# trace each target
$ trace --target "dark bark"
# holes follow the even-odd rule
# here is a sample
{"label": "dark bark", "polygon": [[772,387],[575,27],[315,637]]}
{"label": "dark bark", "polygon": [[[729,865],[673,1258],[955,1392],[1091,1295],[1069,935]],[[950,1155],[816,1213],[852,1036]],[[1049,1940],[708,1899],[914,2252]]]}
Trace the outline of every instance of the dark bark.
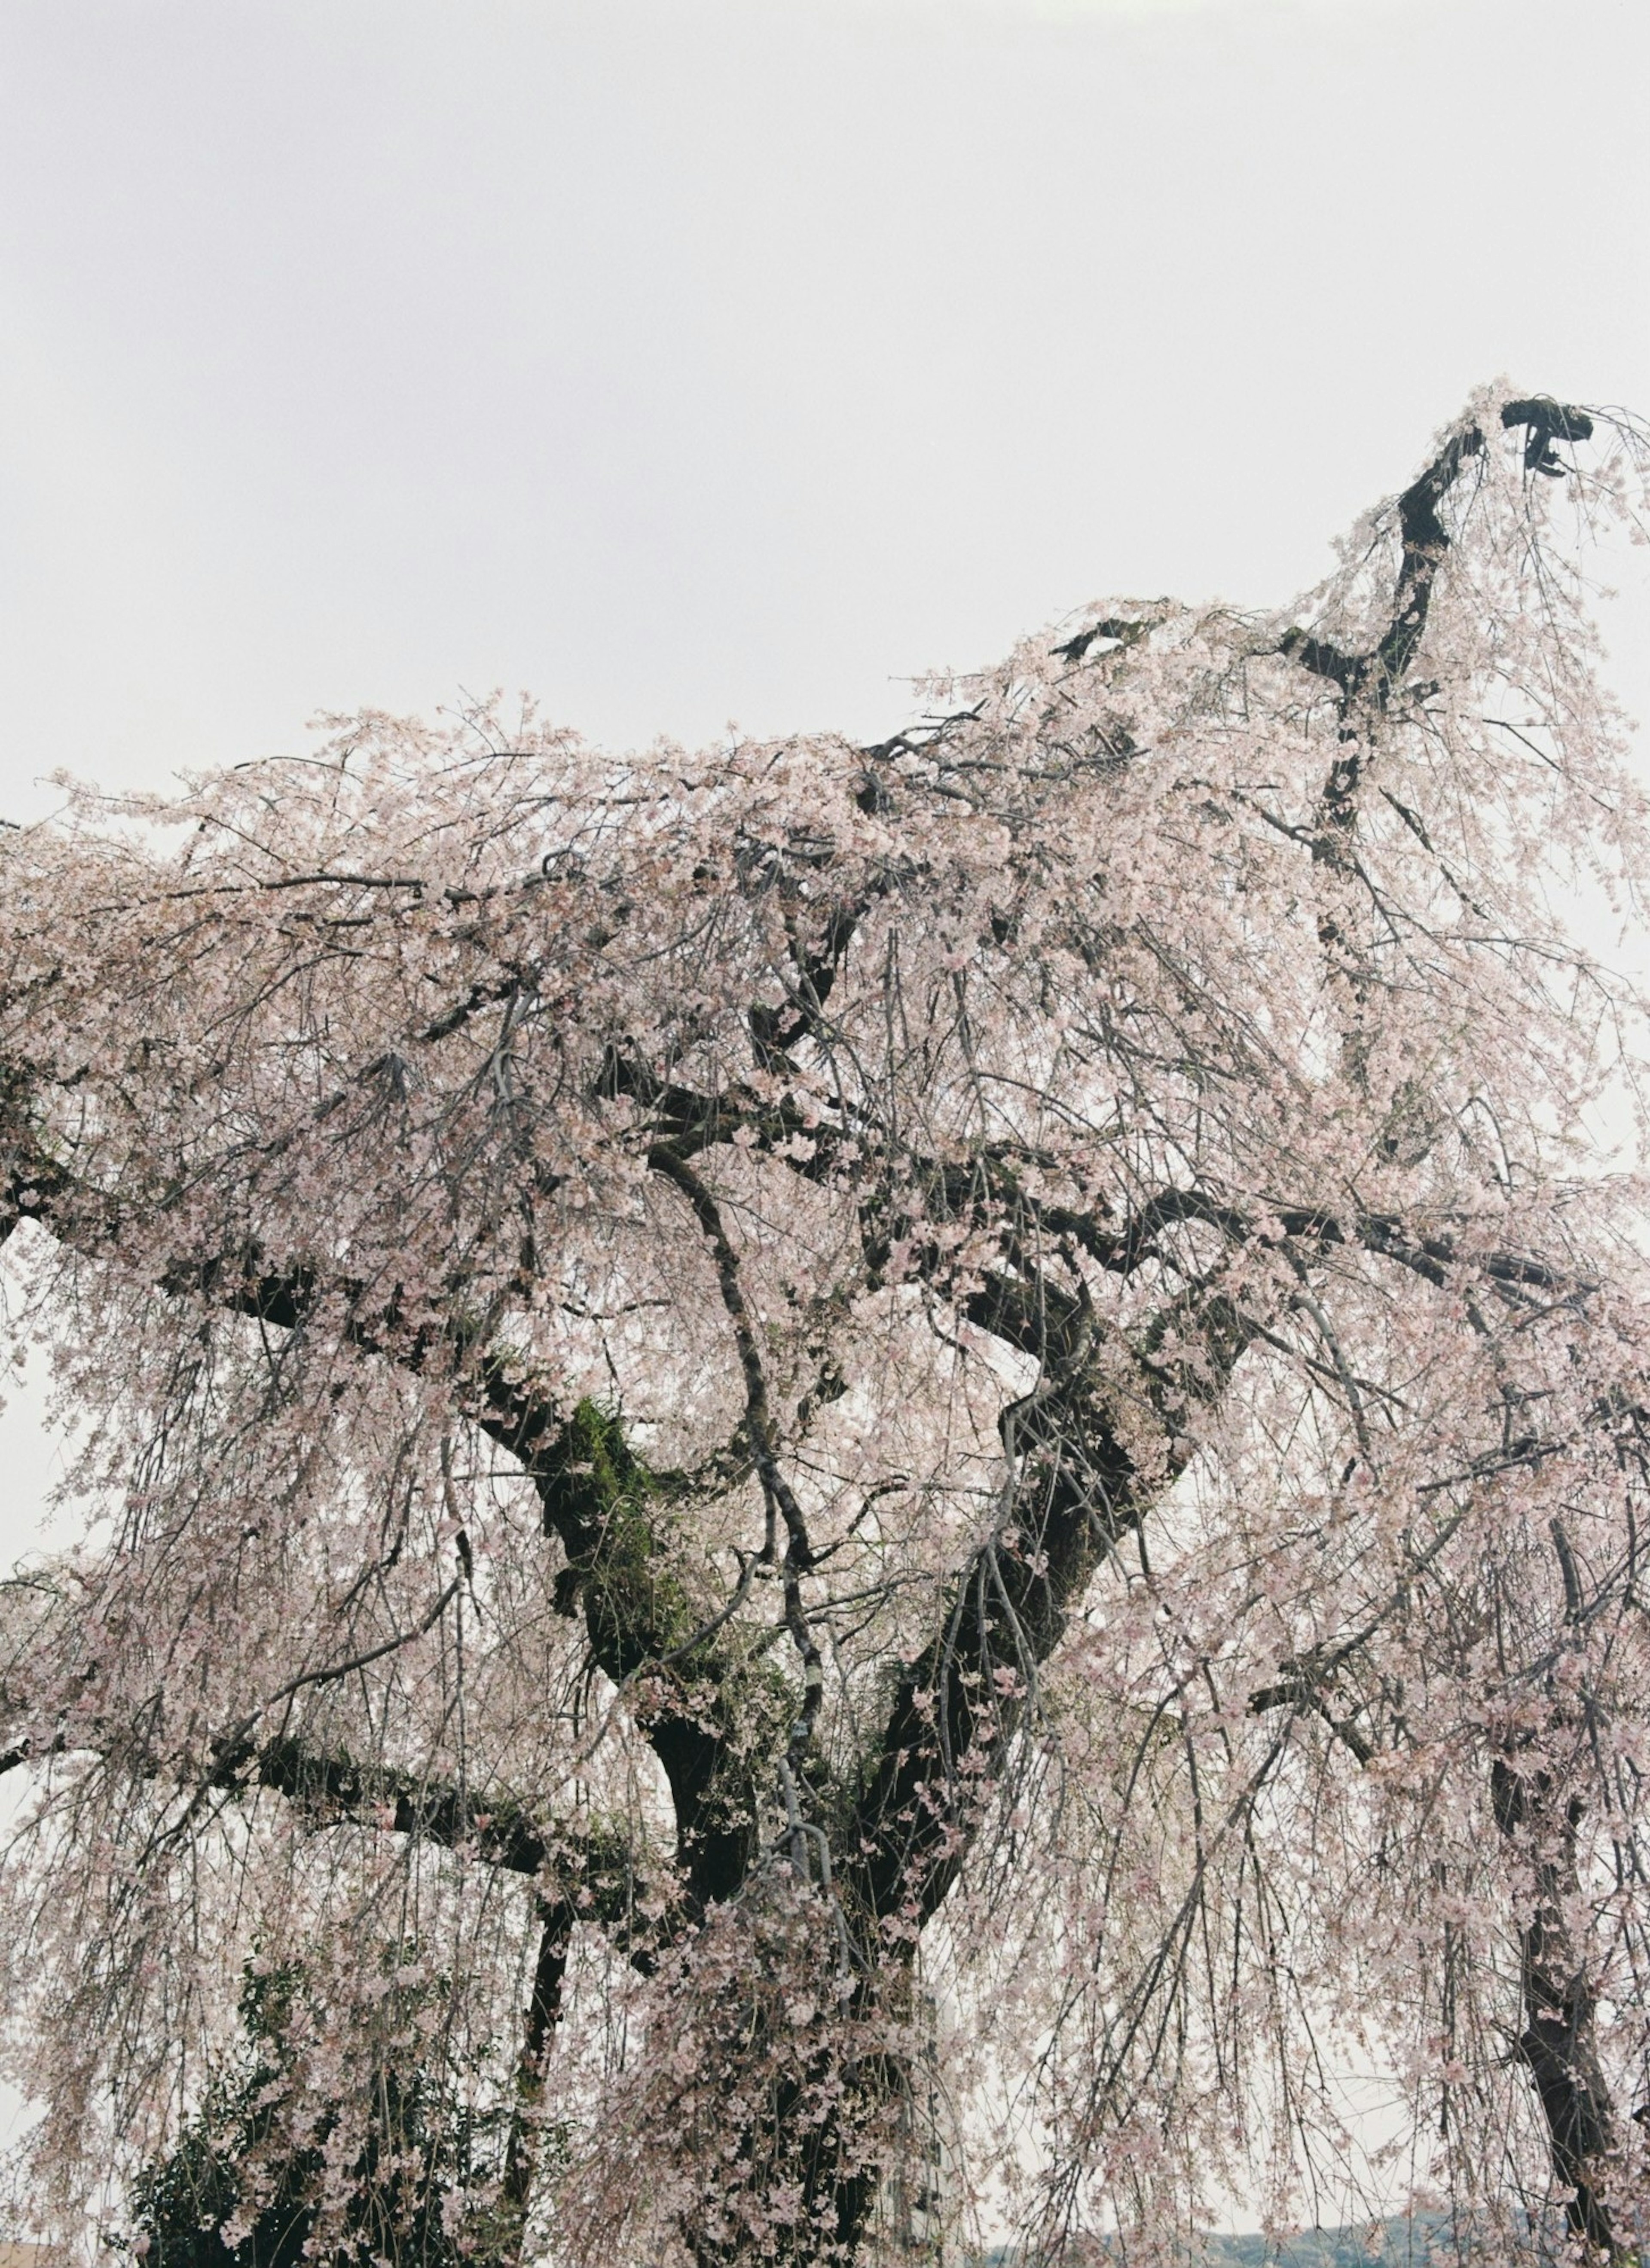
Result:
{"label": "dark bark", "polygon": [[[1340,873],[1351,871],[1351,843],[1364,770],[1380,721],[1409,675],[1425,632],[1437,574],[1452,541],[1440,509],[1471,460],[1484,454],[1484,431],[1474,424],[1455,433],[1396,502],[1400,556],[1389,614],[1380,637],[1366,649],[1351,652],[1298,626],[1285,632],[1278,650],[1336,688],[1340,749],[1323,786],[1312,846],[1314,858]],[[1591,434],[1591,422],[1584,411],[1541,398],[1506,403],[1500,412],[1504,427],[1527,429],[1526,465],[1553,475],[1563,470],[1551,448],[1553,438],[1582,439]],[[1332,916],[1321,917],[1320,934],[1333,963],[1345,961],[1344,941]]]}
{"label": "dark bark", "polygon": [[[1451,541],[1440,508],[1470,460],[1482,455],[1486,443],[1481,428],[1470,425],[1455,433],[1396,502],[1401,552],[1390,613],[1379,639],[1362,652],[1348,652],[1296,627],[1281,640],[1280,651],[1337,687],[1344,717],[1361,700],[1384,711],[1413,663],[1425,629],[1437,572]],[[1592,419],[1582,409],[1543,397],[1508,401],[1500,409],[1503,427],[1527,430],[1526,466],[1554,475],[1564,469],[1551,449],[1554,439],[1586,440],[1592,433]],[[1350,756],[1332,772],[1324,799],[1331,813],[1349,800],[1357,784],[1357,764]]]}
{"label": "dark bark", "polygon": [[505,2222],[505,2257],[519,2259],[524,2244],[534,2182],[539,2167],[543,2140],[538,2117],[544,2094],[545,2067],[562,2010],[563,1991],[575,1918],[572,1906],[566,1901],[539,1902],[537,1911],[540,1935],[527,2014],[517,2071],[517,2094],[507,2147],[501,2200]]}
{"label": "dark bark", "polygon": [[1073,1381],[1064,1392],[1030,1395],[1004,1414],[1005,1448],[1019,1471],[1011,1516],[976,1551],[951,1586],[941,1625],[928,1646],[902,1674],[875,1749],[864,1767],[843,1835],[845,1888],[871,1928],[888,1917],[920,1930],[944,1901],[967,1854],[980,1793],[977,1777],[960,1778],[959,1767],[983,1748],[989,1763],[1000,1763],[1023,1720],[1039,1668],[1050,1656],[1099,1560],[1154,1500],[1163,1480],[1142,1486],[1090,1377]]}
{"label": "dark bark", "polygon": [[1596,2048],[1595,1998],[1587,1979],[1585,1948],[1576,1943],[1565,1908],[1578,1895],[1575,1839],[1581,1812],[1578,1798],[1563,1799],[1546,1770],[1521,1771],[1514,1762],[1497,1757],[1492,1767],[1492,1801],[1497,1825],[1529,1867],[1534,1897],[1519,1929],[1522,2025],[1515,2048],[1533,2082],[1547,2130],[1555,2182],[1565,2196],[1569,2228],[1595,2255],[1609,2261],[1621,2257],[1606,2193],[1617,2133],[1614,2109]]}

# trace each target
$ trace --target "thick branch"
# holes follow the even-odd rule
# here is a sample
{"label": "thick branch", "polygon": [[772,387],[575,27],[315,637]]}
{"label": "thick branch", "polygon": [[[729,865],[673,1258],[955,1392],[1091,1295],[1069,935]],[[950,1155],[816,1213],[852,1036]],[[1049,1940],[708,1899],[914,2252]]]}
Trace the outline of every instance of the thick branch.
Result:
{"label": "thick branch", "polygon": [[966,1783],[1000,1757],[1021,1723],[1039,1668],[1051,1653],[1099,1559],[1156,1498],[1157,1485],[1144,1485],[1112,1425],[1095,1381],[1084,1380],[1060,1394],[1035,1392],[1005,1412],[1002,1431],[1013,1482],[1012,1512],[955,1578],[937,1637],[901,1675],[876,1749],[864,1770],[844,1837],[843,1877],[867,1918],[913,1937],[944,1900],[977,1825]]}
{"label": "thick branch", "polygon": [[790,1707],[782,1678],[774,1669],[710,1641],[717,1617],[705,1621],[671,1568],[657,1528],[669,1504],[661,1482],[630,1452],[619,1423],[585,1402],[528,1468],[543,1504],[546,1530],[559,1536],[567,1557],[564,1598],[581,1596],[593,1657],[616,1684],[654,1668],[660,1670],[640,1721],[670,1783],[678,1830],[680,1859],[695,1904],[731,1897],[743,1881],[756,1834],[748,1763],[739,1762],[742,1735],[759,1749],[763,1732],[781,1744]]}
{"label": "thick branch", "polygon": [[[1378,640],[1363,652],[1349,652],[1298,627],[1285,632],[1278,651],[1337,687],[1343,745],[1325,784],[1321,808],[1322,829],[1314,852],[1335,862],[1337,839],[1351,827],[1368,732],[1358,721],[1359,711],[1383,713],[1413,664],[1425,630],[1438,571],[1451,541],[1440,509],[1470,460],[1483,454],[1486,442],[1481,427],[1470,425],[1455,433],[1396,502],[1401,556],[1388,621]],[[1553,439],[1584,440],[1592,431],[1591,419],[1581,409],[1538,398],[1506,402],[1500,412],[1504,427],[1527,429],[1526,466],[1555,475],[1563,469],[1551,447]]]}
{"label": "thick branch", "polygon": [[1499,1831],[1528,1859],[1533,1880],[1534,1900],[1518,1932],[1524,2023],[1516,2051],[1531,2075],[1548,2130],[1557,2184],[1565,2192],[1568,2228],[1592,2251],[1613,2260],[1617,2253],[1611,2215],[1601,2187],[1615,2147],[1614,2109],[1597,2051],[1595,2001],[1585,1960],[1566,1921],[1566,1907],[1579,1893],[1574,1835],[1581,1815],[1579,1799],[1561,1800],[1548,1771],[1521,1771],[1516,1764],[1499,1756],[1492,1765],[1492,1806]]}
{"label": "thick branch", "polygon": [[[581,1594],[593,1659],[615,1685],[681,1652],[704,1622],[669,1568],[654,1527],[670,1491],[630,1452],[618,1423],[584,1403],[570,1417],[496,1358],[479,1357],[460,1324],[442,1334],[401,1322],[394,1293],[370,1306],[364,1287],[350,1279],[328,1285],[306,1260],[271,1268],[255,1244],[232,1255],[175,1264],[163,1272],[162,1288],[291,1332],[308,1328],[331,1308],[347,1344],[419,1372],[440,1359],[453,1366],[456,1401],[482,1432],[519,1461],[541,1497],[546,1532],[557,1537],[565,1555],[564,1599]],[[754,1831],[748,1786],[727,1785],[728,1736],[755,1698],[777,1719],[784,1698],[707,1642],[691,1646],[640,1720],[672,1786],[685,1868],[700,1898],[731,1896],[742,1879]],[[12,1166],[2,1233],[26,1217],[102,1256],[107,1240],[76,1221],[77,1184],[64,1171],[33,1157]]]}
{"label": "thick branch", "polygon": [[[583,1918],[603,1929],[644,1969],[651,1967],[653,1932],[643,1918],[654,1907],[655,1891],[640,1871],[627,1835],[616,1828],[542,1826],[519,1800],[506,1793],[478,1793],[396,1767],[360,1760],[341,1748],[317,1749],[298,1735],[284,1734],[259,1745],[244,1737],[218,1744],[202,1786],[239,1797],[259,1788],[276,1793],[295,1804],[317,1829],[350,1822],[408,1836],[540,1882],[554,1881]],[[62,1734],[43,1749],[25,1739],[0,1754],[0,1775],[83,1745]],[[139,1777],[152,1777],[156,1767],[139,1765]]]}
{"label": "thick branch", "polygon": [[1000,1419],[1009,1493],[1003,1518],[954,1582],[939,1633],[901,1677],[880,1739],[864,1769],[849,1823],[844,1874],[867,1915],[899,1934],[915,1935],[946,1896],[978,1825],[978,1791],[1020,1729],[1037,1680],[1100,1561],[1175,1482],[1191,1451],[1175,1422],[1191,1401],[1218,1397],[1249,1339],[1247,1329],[1225,1296],[1211,1291],[1175,1318],[1179,1336],[1200,1337],[1204,1359],[1199,1367],[1160,1368],[1148,1354],[1136,1354],[1142,1391],[1167,1420],[1163,1454],[1155,1469],[1143,1473],[1122,1442],[1113,1411],[1112,1351],[1094,1329],[1085,1303],[1041,1281],[1019,1283],[992,1278],[969,1307],[971,1320],[1039,1357],[1043,1378]]}
{"label": "thick branch", "polygon": [[363,1762],[340,1749],[318,1750],[297,1736],[284,1735],[254,1748],[246,1745],[225,1750],[216,1758],[207,1785],[235,1793],[253,1786],[273,1790],[295,1803],[315,1824],[364,1823],[452,1849],[534,1881],[556,1881],[589,1921],[622,1935],[638,1930],[640,1911],[651,1896],[627,1837],[618,1830],[591,1827],[546,1829],[508,1793],[480,1793],[394,1767]]}
{"label": "thick branch", "polygon": [[518,2063],[515,2104],[512,2110],[501,2199],[505,2214],[509,2251],[519,2257],[541,2146],[539,2115],[544,2092],[544,2071],[552,2034],[560,2021],[564,1978],[576,1915],[571,1904],[564,1899],[540,1904],[538,1913],[540,1936],[523,2042]]}

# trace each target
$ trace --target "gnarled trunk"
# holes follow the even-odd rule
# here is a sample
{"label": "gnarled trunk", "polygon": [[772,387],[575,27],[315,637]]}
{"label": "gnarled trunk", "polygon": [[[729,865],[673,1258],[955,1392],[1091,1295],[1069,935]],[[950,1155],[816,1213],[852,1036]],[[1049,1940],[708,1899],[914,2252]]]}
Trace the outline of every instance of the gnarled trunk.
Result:
{"label": "gnarled trunk", "polygon": [[1562,1797],[1546,1770],[1524,1772],[1499,1757],[1493,1765],[1492,1796],[1497,1825],[1528,1864],[1534,1897],[1519,1929],[1522,2029],[1516,2043],[1518,2056],[1531,2075],[1547,2130],[1554,2178],[1564,2195],[1569,2228],[1594,2256],[1609,2261],[1624,2258],[1608,2200],[1611,2161],[1617,2155],[1615,2112],[1595,2043],[1595,1999],[1587,1977],[1585,1951],[1577,1943],[1565,1909],[1578,1892],[1574,1835],[1581,1815],[1579,1800]]}

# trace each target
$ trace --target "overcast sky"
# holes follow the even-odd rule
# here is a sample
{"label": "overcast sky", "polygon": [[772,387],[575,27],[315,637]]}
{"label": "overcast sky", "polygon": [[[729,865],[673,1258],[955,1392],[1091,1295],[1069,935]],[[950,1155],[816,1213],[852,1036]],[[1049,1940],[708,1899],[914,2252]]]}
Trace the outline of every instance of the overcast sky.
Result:
{"label": "overcast sky", "polygon": [[34,777],[59,764],[122,783],[298,746],[314,712],[368,703],[425,710],[492,687],[532,688],[557,718],[611,742],[821,725],[889,730],[917,671],[989,660],[1024,629],[1105,593],[1279,600],[1321,571],[1336,529],[1403,477],[1472,385],[1505,371],[1525,387],[1649,408],[1650,8],[1546,0],[0,0],[0,812],[40,809]]}
{"label": "overcast sky", "polygon": [[[1483,379],[1650,411],[1650,7],[1632,0],[0,0],[0,815],[48,808],[38,777],[60,765],[121,785],[299,746],[315,712],[368,704],[427,711],[494,687],[533,688],[555,717],[609,743],[822,726],[880,733],[904,715],[911,674],[989,660],[1029,626],[1111,593],[1278,601],[1323,571],[1334,533],[1416,468],[1433,431]],[[32,1540],[48,1456],[28,1394],[0,1432],[0,1558]],[[1625,617],[1624,663],[1650,685],[1644,607]]]}

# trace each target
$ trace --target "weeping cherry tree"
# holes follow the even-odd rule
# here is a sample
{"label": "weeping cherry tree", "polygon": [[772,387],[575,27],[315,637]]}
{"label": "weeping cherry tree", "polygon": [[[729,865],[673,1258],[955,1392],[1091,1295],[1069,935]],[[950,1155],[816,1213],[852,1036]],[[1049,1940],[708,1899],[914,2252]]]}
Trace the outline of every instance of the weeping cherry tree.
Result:
{"label": "weeping cherry tree", "polygon": [[[1474,401],[1405,490],[1357,526],[1329,582],[1284,614],[1112,600],[1025,642],[997,669],[925,687],[922,721],[873,748],[829,737],[609,756],[528,712],[339,719],[313,755],[232,768],[163,799],[72,793],[58,819],[0,837],[0,1198],[10,1356],[50,1366],[83,1541],[26,1564],[0,1594],[0,1770],[10,1775],[0,1955],[11,2073],[38,2106],[26,2176],[37,2211],[120,2228],[231,2095],[248,1991],[272,2010],[234,2178],[208,2201],[232,2252],[302,2170],[311,2250],[416,2255],[429,2198],[382,2137],[387,2071],[411,2088],[459,2254],[578,2264],[871,2261],[1013,2225],[1036,2257],[1178,2260],[1226,2194],[1309,2214],[1348,2143],[1337,2066],[1359,2054],[1394,2076],[1406,2178],[1506,2257],[1526,2206],[1558,2213],[1580,2252],[1625,2259],[1646,2178],[1637,2111],[1650,2096],[1650,1605],[1643,1588],[1650,1388],[1632,961],[1650,845],[1587,611],[1594,542],[1633,517],[1646,451],[1630,420],[1499,390]],[[407,2212],[362,2203],[387,2161]]]}

